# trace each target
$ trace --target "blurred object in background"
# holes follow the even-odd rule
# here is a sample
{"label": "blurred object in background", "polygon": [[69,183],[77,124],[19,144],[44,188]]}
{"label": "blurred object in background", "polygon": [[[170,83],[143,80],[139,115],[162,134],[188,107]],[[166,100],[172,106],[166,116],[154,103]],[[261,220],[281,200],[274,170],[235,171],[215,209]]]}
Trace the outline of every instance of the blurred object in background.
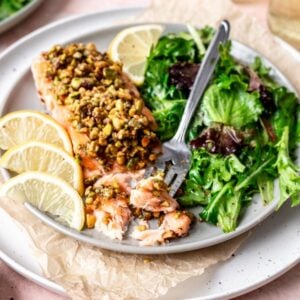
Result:
{"label": "blurred object in background", "polygon": [[235,3],[250,3],[258,0],[231,0]]}
{"label": "blurred object in background", "polygon": [[[0,34],[14,26],[19,23],[33,12],[40,4],[44,0],[0,0]],[[18,29],[19,33],[20,28],[23,28],[23,26],[19,26]],[[32,24],[35,24],[35,21],[30,20]],[[1,40],[1,46],[3,46],[3,40]]]}
{"label": "blurred object in background", "polygon": [[269,26],[273,33],[279,36],[295,47],[300,51],[300,0],[270,0],[269,9],[268,22]]}
{"label": "blurred object in background", "polygon": [[0,20],[2,20],[9,17],[21,9],[31,1],[32,0],[0,0]]}

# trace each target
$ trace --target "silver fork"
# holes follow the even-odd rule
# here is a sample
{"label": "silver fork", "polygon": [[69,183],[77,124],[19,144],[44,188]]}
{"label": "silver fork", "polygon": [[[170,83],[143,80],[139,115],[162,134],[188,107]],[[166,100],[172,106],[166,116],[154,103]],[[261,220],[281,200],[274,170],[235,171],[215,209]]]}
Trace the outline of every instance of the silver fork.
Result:
{"label": "silver fork", "polygon": [[164,180],[167,185],[170,186],[169,194],[173,197],[183,182],[190,168],[191,156],[191,152],[189,148],[185,143],[185,137],[189,124],[214,70],[219,57],[218,48],[219,44],[227,41],[229,37],[230,25],[228,21],[223,20],[220,25],[217,32],[212,40],[201,64],[185,107],[183,115],[177,131],[173,138],[162,145],[162,150],[163,154],[158,158],[154,166],[148,167],[145,173],[146,178],[150,176],[156,168],[156,170],[165,173],[168,163],[169,167],[165,176]]}

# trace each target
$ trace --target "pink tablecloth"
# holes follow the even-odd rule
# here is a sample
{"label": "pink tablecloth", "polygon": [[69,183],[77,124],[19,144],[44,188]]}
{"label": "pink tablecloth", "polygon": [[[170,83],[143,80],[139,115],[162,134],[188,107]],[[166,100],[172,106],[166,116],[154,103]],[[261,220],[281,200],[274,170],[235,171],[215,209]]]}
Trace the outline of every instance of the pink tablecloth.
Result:
{"label": "pink tablecloth", "polygon": [[[48,0],[43,3],[34,14],[33,14],[19,26],[0,36],[0,52],[21,37],[38,28],[53,21],[67,16],[104,10],[119,7],[142,5],[149,2],[146,0],[91,0],[86,1],[82,0]],[[47,291],[16,273],[0,261],[0,300],[36,300],[40,299],[47,300],[60,300],[67,299]],[[239,300],[266,300],[270,299],[291,300],[295,300],[300,299],[300,264],[281,277],[266,286],[239,298]],[[267,6],[268,0],[245,1],[240,1],[246,4],[239,4],[242,10],[254,15],[263,25],[267,26],[266,21]]]}

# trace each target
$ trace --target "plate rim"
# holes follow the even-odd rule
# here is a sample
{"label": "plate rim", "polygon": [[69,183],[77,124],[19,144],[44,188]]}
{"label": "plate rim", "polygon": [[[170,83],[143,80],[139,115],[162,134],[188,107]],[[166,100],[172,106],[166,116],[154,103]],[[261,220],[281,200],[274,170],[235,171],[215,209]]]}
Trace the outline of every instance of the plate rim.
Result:
{"label": "plate rim", "polygon": [[[60,286],[54,283],[41,275],[29,270],[24,267],[19,263],[15,261],[7,254],[5,254],[0,248],[0,258],[18,272],[22,273],[21,269],[23,268],[27,271],[28,277],[26,277],[34,281],[33,277],[35,277],[43,282],[37,282],[37,283],[59,294],[63,293],[63,295],[66,295],[64,289]],[[247,292],[249,292],[273,280],[281,275],[287,271],[295,265],[300,262],[300,257],[299,257],[279,271],[275,273],[271,276],[266,279],[266,281],[262,281],[259,283],[254,283],[254,286],[247,286],[242,288],[237,292],[232,292],[220,295],[215,294],[212,299],[216,299],[215,296],[222,296],[222,300],[223,299],[230,297],[238,296]],[[6,50],[1,53],[0,59],[4,53],[12,49],[22,42],[28,38],[28,36],[37,33],[66,22],[75,20],[86,16],[87,14],[69,17],[58,21],[54,22],[35,31],[26,36],[18,41],[12,45]],[[125,8],[122,9],[110,9],[90,14],[89,15],[99,14],[100,15],[112,11],[119,11],[121,14]],[[139,12],[146,7],[140,6],[136,7],[126,8],[126,11]],[[54,290],[51,286],[60,287]],[[189,298],[192,299],[205,299],[201,297],[197,298]],[[42,283],[47,282],[47,287]],[[11,263],[11,261],[15,263]],[[282,43],[286,44],[285,42]]]}

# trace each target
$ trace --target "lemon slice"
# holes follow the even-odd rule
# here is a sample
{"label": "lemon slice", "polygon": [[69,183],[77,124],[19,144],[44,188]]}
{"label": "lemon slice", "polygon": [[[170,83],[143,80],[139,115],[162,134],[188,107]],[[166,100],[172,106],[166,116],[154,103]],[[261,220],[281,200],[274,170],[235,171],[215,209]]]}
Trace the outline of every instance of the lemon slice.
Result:
{"label": "lemon slice", "polygon": [[116,37],[110,42],[108,53],[110,57],[113,61],[117,61],[123,63],[123,69],[128,75],[133,82],[138,85],[142,84],[144,80],[144,76],[146,65],[146,61],[149,54],[152,46],[156,44],[164,29],[164,27],[160,25],[151,24],[149,25],[141,25],[127,28],[118,33]]}
{"label": "lemon slice", "polygon": [[83,202],[81,197],[75,189],[65,181],[58,177],[41,172],[36,172],[32,171],[21,174],[10,179],[0,186],[0,196],[5,196],[18,201],[23,202],[27,201],[42,211],[50,213],[59,221],[68,224],[72,229],[81,230],[84,224],[84,219],[85,221]]}
{"label": "lemon slice", "polygon": [[33,140],[50,143],[66,150],[67,152],[72,153],[72,145],[67,133],[64,128],[53,119],[45,114],[34,111],[26,110],[21,110],[19,111],[13,112],[6,115],[0,119],[0,148],[5,150],[17,145]]}
{"label": "lemon slice", "polygon": [[83,183],[83,177],[81,168],[77,161],[65,151],[53,145],[35,141],[32,141],[27,143],[15,146],[6,151],[0,159],[0,166],[15,172],[18,173],[22,173],[28,171],[40,171],[60,177],[70,184],[82,195],[84,190]]}

